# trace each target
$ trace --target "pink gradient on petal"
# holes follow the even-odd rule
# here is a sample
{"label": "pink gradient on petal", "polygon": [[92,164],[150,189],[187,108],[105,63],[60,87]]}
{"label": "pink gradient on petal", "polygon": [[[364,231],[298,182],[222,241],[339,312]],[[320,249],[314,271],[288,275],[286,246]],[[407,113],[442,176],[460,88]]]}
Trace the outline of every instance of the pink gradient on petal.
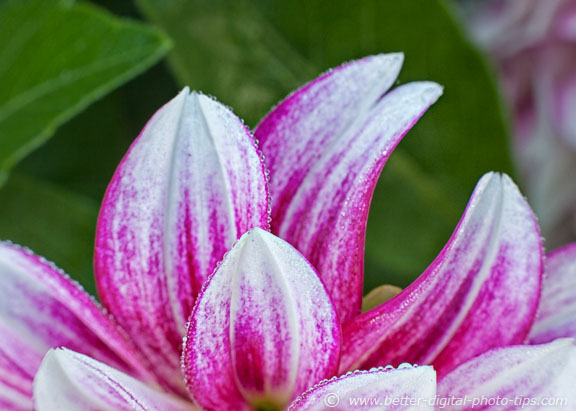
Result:
{"label": "pink gradient on petal", "polygon": [[153,379],[147,363],[119,327],[90,296],[60,270],[50,263],[27,250],[10,243],[0,242],[0,346],[0,395],[4,400],[11,398],[21,403],[28,394],[27,401],[31,402],[32,380],[45,353],[52,347],[65,346],[106,362],[122,370],[145,380]]}
{"label": "pink gradient on petal", "polygon": [[[572,409],[576,401],[576,348],[572,339],[560,339],[548,344],[528,346],[530,345],[504,347],[491,350],[463,364],[441,379],[438,384],[438,396],[443,397],[453,396],[470,399],[471,403],[460,405],[453,404],[445,409],[452,410],[469,410],[472,402],[484,398],[495,399],[500,398],[509,400],[497,406],[485,403],[479,403],[473,408],[480,410],[516,410],[522,408],[535,410],[554,409]],[[545,405],[541,400],[552,401],[562,400],[567,402]],[[526,404],[515,402],[518,397],[521,401],[528,400],[536,402]]]}
{"label": "pink gradient on petal", "polygon": [[186,323],[202,285],[217,263],[242,233],[254,227],[268,227],[268,197],[264,168],[251,136],[241,121],[227,108],[208,97],[186,89],[156,113],[133,144],[119,166],[107,190],[98,221],[95,256],[95,270],[99,294],[103,302],[134,339],[144,354],[156,364],[156,371],[174,391],[186,395],[179,362]]}
{"label": "pink gradient on petal", "polygon": [[309,263],[288,243],[263,230],[254,229],[243,236],[229,253],[206,285],[191,316],[183,359],[183,365],[188,388],[194,399],[207,411],[227,408],[240,410],[266,406],[282,407],[315,382],[332,375],[336,372],[340,353],[341,333],[338,319],[324,287]]}
{"label": "pink gradient on petal", "polygon": [[[386,404],[385,401],[401,399],[407,403],[412,400],[418,402],[418,406],[408,409],[426,410],[434,411],[433,400],[436,394],[436,374],[431,366],[423,366],[417,367],[408,366],[400,369],[382,369],[366,371],[358,371],[336,378],[321,382],[307,391],[289,406],[288,411],[324,411],[332,409],[339,410],[352,410],[361,408],[363,410],[405,410],[409,408],[404,404]],[[352,401],[373,401],[375,403],[353,404]]]}
{"label": "pink gradient on petal", "polygon": [[289,96],[268,114],[256,129],[255,136],[260,142],[271,172],[270,189],[273,200],[272,217],[272,231],[292,244],[316,267],[340,316],[341,321],[345,321],[360,313],[362,299],[364,242],[369,205],[379,175],[390,154],[405,134],[433,102],[440,96],[442,89],[435,83],[409,83],[385,94],[396,78],[403,60],[400,54],[370,56],[344,65],[325,74]]}
{"label": "pink gradient on petal", "polygon": [[341,371],[390,364],[394,365],[406,361],[421,364],[433,364],[440,375],[489,348],[522,343],[531,327],[539,300],[542,274],[542,244],[536,220],[528,205],[512,181],[506,176],[488,174],[480,180],[462,218],[450,240],[436,259],[414,283],[394,298],[344,324],[344,341]]}
{"label": "pink gradient on petal", "polygon": [[92,358],[67,349],[53,349],[47,353],[34,380],[34,396],[35,408],[40,411],[67,410],[99,411],[106,410],[112,411],[153,410],[188,411],[200,410],[191,403],[166,393],[159,391],[124,373]]}

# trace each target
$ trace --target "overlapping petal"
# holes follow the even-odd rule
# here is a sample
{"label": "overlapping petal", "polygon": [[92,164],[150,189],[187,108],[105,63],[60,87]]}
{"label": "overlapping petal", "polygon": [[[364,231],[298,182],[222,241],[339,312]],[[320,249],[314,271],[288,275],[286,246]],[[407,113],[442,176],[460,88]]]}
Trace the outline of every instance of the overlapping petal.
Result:
{"label": "overlapping petal", "polygon": [[[556,409],[554,408],[571,409],[576,402],[576,347],[572,339],[560,339],[548,344],[532,346],[519,346],[499,348],[488,352],[463,364],[441,379],[438,385],[438,396],[443,397],[467,398],[470,402],[459,405],[453,404],[445,408],[449,410],[468,410],[472,408],[482,410],[497,409],[503,411],[523,408],[533,410]],[[499,400],[499,404],[494,403]]]}
{"label": "overlapping petal", "polygon": [[147,378],[148,374],[142,360],[119,328],[83,290],[52,264],[24,249],[9,243],[0,242],[0,409],[32,409],[32,381],[45,353],[52,347],[65,346],[91,356],[142,378]]}
{"label": "overlapping petal", "polygon": [[184,392],[179,360],[185,325],[201,286],[218,262],[241,234],[254,227],[268,227],[268,198],[264,169],[252,138],[240,120],[229,110],[212,99],[185,89],[155,114],[134,143],[118,168],[107,190],[99,218],[96,241],[95,264],[98,290],[103,302],[133,337],[141,349],[156,365],[156,371],[177,390]]}
{"label": "overlapping petal", "polygon": [[527,195],[537,215],[548,246],[555,247],[574,240],[576,190],[569,189],[576,175],[576,133],[573,113],[576,106],[576,79],[573,68],[576,61],[575,45],[576,35],[576,3],[572,0],[497,0],[483,3],[471,16],[476,37],[493,59],[497,69],[502,87],[513,115],[513,134],[514,152]]}
{"label": "overlapping petal", "polygon": [[156,390],[144,384],[140,381],[122,372],[92,358],[66,349],[53,349],[47,353],[34,380],[34,395],[36,411],[74,411],[78,410],[89,411],[147,411],[158,410],[183,411],[198,410],[191,403],[174,396]]}
{"label": "overlapping petal", "polygon": [[407,361],[422,364],[433,364],[441,376],[459,364],[493,347],[523,343],[531,326],[540,296],[542,270],[542,248],[540,234],[535,217],[516,186],[507,176],[489,173],[480,180],[464,214],[452,237],[436,259],[416,281],[397,296],[344,325],[344,340],[341,370],[364,368]]}
{"label": "overlapping petal", "polygon": [[381,369],[366,371],[351,372],[339,378],[334,378],[320,383],[302,395],[290,405],[289,411],[324,411],[330,409],[344,411],[359,409],[366,410],[434,410],[434,401],[436,393],[436,374],[432,367],[428,366],[414,367],[408,365],[398,369]]}
{"label": "overlapping petal", "polygon": [[546,343],[562,337],[576,338],[576,244],[572,244],[548,254],[545,265],[545,276],[543,282],[542,295],[535,322],[530,334],[530,342],[535,344]]}
{"label": "overlapping petal", "polygon": [[406,84],[385,94],[396,79],[403,60],[401,53],[368,57],[336,68],[300,89],[283,101],[265,117],[255,131],[255,137],[259,140],[271,174],[270,189],[273,201],[272,214],[272,232],[294,245],[317,269],[338,311],[341,321],[345,321],[360,313],[362,296],[364,242],[369,205],[377,179],[389,155],[404,135],[443,91],[436,83],[424,82]]}
{"label": "overlapping petal", "polygon": [[183,360],[188,389],[200,405],[207,410],[232,409],[237,410],[250,409],[249,404],[258,408],[286,405],[290,400],[315,383],[336,373],[340,350],[340,326],[334,309],[323,285],[308,262],[288,243],[263,230],[254,229],[242,237],[227,255],[199,297],[190,320]]}

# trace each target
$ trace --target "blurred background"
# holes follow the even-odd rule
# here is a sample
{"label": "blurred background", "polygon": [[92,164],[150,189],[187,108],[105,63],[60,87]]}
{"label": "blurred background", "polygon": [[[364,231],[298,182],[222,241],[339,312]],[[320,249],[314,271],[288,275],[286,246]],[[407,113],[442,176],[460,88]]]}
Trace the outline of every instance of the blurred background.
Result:
{"label": "blurred background", "polygon": [[571,104],[576,104],[576,48],[571,43],[576,37],[576,1],[566,0],[445,1],[441,0],[235,0],[118,0],[84,1],[0,0],[0,238],[22,244],[58,264],[93,293],[92,255],[95,224],[102,196],[117,165],[150,116],[185,85],[215,96],[253,127],[279,99],[329,68],[369,54],[403,51],[406,62],[398,81],[433,80],[445,86],[445,94],[409,133],[386,164],[371,207],[366,250],[366,290],[385,283],[405,287],[427,267],[448,240],[478,179],[487,171],[508,172],[518,183],[539,215],[548,250],[574,239],[573,201],[576,193],[573,149],[576,145],[576,118],[570,115]]}

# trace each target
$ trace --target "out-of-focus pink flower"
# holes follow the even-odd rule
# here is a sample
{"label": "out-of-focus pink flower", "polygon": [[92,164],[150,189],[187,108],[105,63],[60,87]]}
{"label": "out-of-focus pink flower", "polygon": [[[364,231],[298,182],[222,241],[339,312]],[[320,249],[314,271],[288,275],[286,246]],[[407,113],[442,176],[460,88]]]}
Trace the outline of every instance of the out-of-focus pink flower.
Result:
{"label": "out-of-focus pink flower", "polygon": [[[407,290],[361,314],[364,238],[370,198],[383,165],[399,141],[442,92],[438,84],[427,82],[408,83],[390,90],[403,63],[400,55],[379,55],[359,60],[330,71],[288,97],[269,113],[254,132],[260,146],[230,110],[206,96],[185,90],[156,113],[120,164],[108,188],[98,221],[95,260],[97,288],[109,315],[52,265],[19,246],[0,242],[0,407],[15,411],[35,407],[40,410],[293,410],[356,409],[358,400],[370,401],[363,409],[406,409],[433,410],[435,394],[467,396],[575,397],[576,346],[573,325],[568,318],[575,302],[568,290],[559,302],[549,287],[538,318],[543,270],[543,252],[539,229],[530,207],[509,177],[490,173],[481,178],[453,235],[431,266]],[[566,272],[572,249],[559,252],[555,272]],[[469,409],[470,403],[451,403],[451,409]],[[530,340],[542,345],[522,345]],[[266,156],[266,169],[259,148]]]}
{"label": "out-of-focus pink flower", "polygon": [[539,217],[541,226],[548,245],[553,247],[576,239],[576,24],[576,0],[498,0],[484,3],[473,26],[475,35],[494,61],[513,117],[514,139],[513,143],[514,151],[531,203]]}

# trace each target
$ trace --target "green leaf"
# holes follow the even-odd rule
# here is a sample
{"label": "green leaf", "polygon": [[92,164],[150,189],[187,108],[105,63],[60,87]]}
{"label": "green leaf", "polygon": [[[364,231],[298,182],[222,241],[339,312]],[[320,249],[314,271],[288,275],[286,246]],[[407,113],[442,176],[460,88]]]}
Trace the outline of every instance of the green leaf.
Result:
{"label": "green leaf", "polygon": [[97,99],[144,70],[166,53],[171,45],[166,37],[156,30],[145,25],[117,18],[88,4],[74,5],[72,1],[54,0],[11,0],[0,3],[0,174],[4,174],[17,162],[48,139],[58,127]]}
{"label": "green leaf", "polygon": [[94,295],[95,291],[92,266],[93,243],[98,209],[97,204],[92,201],[45,183],[41,183],[15,173],[0,191],[0,239],[8,240],[27,247],[55,263],[73,277],[81,282],[87,290]]}
{"label": "green leaf", "polygon": [[191,0],[136,0],[145,15],[164,29],[172,38],[175,46],[168,59],[181,82],[214,95],[254,125],[270,107],[288,92],[326,69],[351,59],[382,52],[403,51],[407,59],[399,81],[432,80],[445,86],[445,94],[417,125],[392,156],[384,171],[373,201],[367,236],[367,288],[386,283],[405,285],[422,272],[449,238],[477,181],[483,173],[490,170],[512,172],[507,143],[508,131],[501,112],[500,101],[491,77],[481,57],[468,41],[441,0],[365,0],[352,2],[348,0],[238,0],[234,2]]}
{"label": "green leaf", "polygon": [[[281,97],[315,76],[322,67],[291,45],[285,34],[278,30],[261,8],[267,1],[251,1],[242,0],[230,2],[222,0],[211,1],[193,0],[135,0],[151,21],[162,27],[171,38],[174,44],[173,52],[169,53],[168,58],[175,73],[181,83],[214,95],[225,104],[231,105],[237,114],[250,123],[255,124]],[[293,4],[289,2],[270,1],[271,4]]]}
{"label": "green leaf", "polygon": [[59,128],[49,143],[31,153],[13,171],[20,172],[40,180],[47,180],[58,186],[91,198],[99,203],[115,170],[130,145],[140,132],[153,113],[170,99],[177,94],[178,88],[162,65],[158,65],[142,75],[119,88],[93,104],[84,111]]}

